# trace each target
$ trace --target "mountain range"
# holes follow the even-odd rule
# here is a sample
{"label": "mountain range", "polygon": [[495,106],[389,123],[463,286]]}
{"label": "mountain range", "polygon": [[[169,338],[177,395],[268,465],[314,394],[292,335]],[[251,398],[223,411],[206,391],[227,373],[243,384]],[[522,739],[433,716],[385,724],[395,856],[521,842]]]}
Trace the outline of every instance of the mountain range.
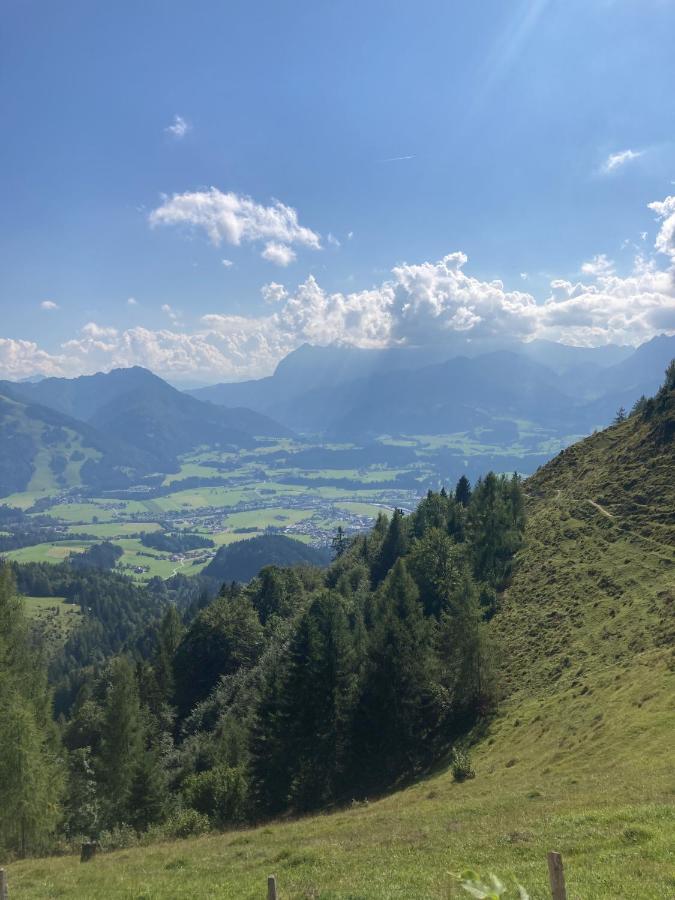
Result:
{"label": "mountain range", "polygon": [[152,474],[176,471],[180,455],[202,445],[227,449],[255,448],[259,437],[278,438],[291,436],[290,430],[264,415],[245,408],[228,409],[201,401],[177,390],[146,369],[134,367],[72,379],[49,378],[36,382],[0,382],[0,495],[42,486],[51,479],[66,488],[81,483],[93,488],[112,489],[126,486]]}
{"label": "mountain range", "polygon": [[0,383],[0,496],[55,486],[66,488],[82,485],[102,491],[158,482],[162,474],[177,471],[179,456],[199,447],[242,450],[254,448],[260,438],[286,438],[303,434],[334,442],[369,444],[382,435],[465,434],[485,444],[537,444],[543,435],[566,439],[607,425],[621,406],[628,408],[641,396],[655,392],[667,364],[675,355],[675,337],[659,336],[635,349],[623,347],[579,348],[538,341],[528,344],[492,345],[448,358],[443,347],[370,350],[334,345],[323,347],[304,345],[283,359],[272,376],[252,381],[216,385],[187,392],[180,391],[146,369],[135,367],[71,379],[55,378]]}
{"label": "mountain range", "polygon": [[193,397],[226,406],[241,405],[273,417],[295,431],[327,435],[331,440],[360,441],[386,434],[446,434],[489,430],[498,435],[525,422],[546,428],[560,436],[585,433],[608,424],[620,406],[630,407],[640,396],[654,393],[668,363],[675,355],[675,337],[659,336],[635,349],[623,347],[580,348],[540,341],[494,347],[488,352],[446,358],[438,347],[427,349],[360,350],[352,347],[303,345],[280,362],[273,376],[257,380],[216,385],[191,391]]}

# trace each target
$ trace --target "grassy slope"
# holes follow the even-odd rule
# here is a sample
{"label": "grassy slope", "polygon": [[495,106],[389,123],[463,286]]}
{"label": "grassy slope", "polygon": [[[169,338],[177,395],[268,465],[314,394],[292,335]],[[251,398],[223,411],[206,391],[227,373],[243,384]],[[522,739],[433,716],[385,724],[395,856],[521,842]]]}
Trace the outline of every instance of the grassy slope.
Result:
{"label": "grassy slope", "polygon": [[571,898],[664,898],[675,893],[675,786],[671,758],[675,721],[672,641],[674,508],[673,445],[660,449],[651,441],[646,424],[633,420],[572,447],[528,481],[530,512],[527,549],[522,552],[514,582],[490,628],[501,637],[501,678],[506,700],[474,751],[477,779],[458,786],[445,770],[383,800],[330,815],[240,832],[113,853],[85,867],[72,858],[23,862],[9,868],[16,897],[139,898],[199,897],[251,898],[264,896],[266,874],[277,873],[281,898],[444,898],[450,894],[449,872],[470,866],[517,876],[535,898],[547,898],[545,852],[553,847],[564,852]]}

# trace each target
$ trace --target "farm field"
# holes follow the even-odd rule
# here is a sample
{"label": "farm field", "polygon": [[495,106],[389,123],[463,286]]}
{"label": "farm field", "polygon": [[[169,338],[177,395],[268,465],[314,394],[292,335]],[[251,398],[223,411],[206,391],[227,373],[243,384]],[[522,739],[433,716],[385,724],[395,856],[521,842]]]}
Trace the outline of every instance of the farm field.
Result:
{"label": "farm field", "polygon": [[92,496],[76,486],[57,489],[36,474],[29,491],[0,499],[33,515],[47,516],[64,534],[65,541],[49,541],[5,553],[8,558],[22,562],[57,562],[97,541],[110,540],[124,549],[118,567],[139,579],[167,578],[179,570],[193,575],[201,570],[216,550],[200,553],[199,560],[178,558],[143,546],[135,535],[156,530],[189,530],[208,536],[217,547],[272,530],[316,546],[328,545],[338,525],[348,533],[368,529],[380,512],[399,507],[409,511],[427,490],[445,484],[452,486],[460,474],[483,458],[485,470],[502,466],[505,471],[521,463],[524,469],[537,439],[542,447],[549,437],[523,421],[519,431],[528,447],[517,442],[505,446],[511,457],[504,457],[497,444],[482,443],[473,435],[409,435],[388,437],[366,448],[348,444],[314,444],[290,440],[266,441],[252,450],[237,453],[205,447],[182,458],[179,472],[168,474],[157,488],[140,488],[113,496]]}

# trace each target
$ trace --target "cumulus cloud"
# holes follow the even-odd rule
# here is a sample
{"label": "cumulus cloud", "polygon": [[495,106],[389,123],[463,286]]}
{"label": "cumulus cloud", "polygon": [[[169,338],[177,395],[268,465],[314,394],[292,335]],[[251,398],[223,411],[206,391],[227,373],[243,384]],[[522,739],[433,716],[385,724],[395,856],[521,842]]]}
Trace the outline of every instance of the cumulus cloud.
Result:
{"label": "cumulus cloud", "polygon": [[297,210],[278,201],[267,207],[258,203],[251,198],[230,192],[224,193],[213,187],[208,190],[175,194],[150,213],[149,220],[151,227],[163,225],[181,225],[205,232],[210,241],[217,246],[224,242],[236,246],[248,242],[253,243],[264,242],[263,258],[283,266],[288,265],[295,257],[294,246],[303,246],[315,249],[321,249],[320,235],[310,229],[299,224]]}
{"label": "cumulus cloud", "polygon": [[127,302],[128,306],[136,306],[137,304],[137,300],[133,297],[128,297]]}
{"label": "cumulus cloud", "polygon": [[614,262],[608,258],[605,254],[601,254],[595,256],[589,261],[582,264],[581,270],[583,274],[595,277],[608,274],[614,271]]}
{"label": "cumulus cloud", "polygon": [[[675,268],[658,267],[657,258],[638,255],[629,274],[618,274],[613,262],[601,253],[581,265],[581,280],[553,279],[548,296],[538,302],[530,292],[507,289],[501,280],[485,281],[469,273],[466,254],[454,251],[439,260],[396,265],[384,281],[366,290],[327,292],[312,275],[292,290],[272,280],[260,289],[268,311],[259,316],[203,315],[196,333],[182,333],[174,309],[166,303],[162,309],[171,319],[170,329],[131,328],[121,332],[89,321],[75,339],[65,343],[52,355],[31,341],[0,340],[0,373],[4,377],[21,377],[32,374],[76,374],[134,364],[147,366],[165,377],[231,379],[268,375],[285,355],[304,342],[319,344],[341,343],[366,348],[444,343],[450,348],[457,337],[478,343],[487,338],[522,340],[541,338],[589,347],[613,343],[636,345],[660,333],[675,334]],[[649,204],[660,223],[655,248],[675,264],[675,197]]]}
{"label": "cumulus cloud", "polygon": [[675,196],[669,196],[662,201],[654,201],[648,205],[656,214],[661,223],[660,229],[657,235],[655,246],[657,251],[670,257],[674,265],[675,263]]}
{"label": "cumulus cloud", "polygon": [[4,379],[14,380],[37,374],[47,376],[54,376],[63,374],[66,363],[65,357],[51,354],[40,348],[36,342],[18,339],[0,338],[0,376]]}
{"label": "cumulus cloud", "polygon": [[277,242],[271,241],[266,244],[261,256],[266,260],[282,267],[286,267],[296,259],[296,254],[292,248],[287,245]]}
{"label": "cumulus cloud", "polygon": [[537,308],[535,336],[582,346],[596,346],[612,343],[636,345],[662,332],[675,333],[675,288],[669,273],[658,269],[654,264],[638,256],[631,274],[621,277],[611,272],[599,275],[593,283],[552,282],[552,292],[548,299]]}
{"label": "cumulus cloud", "polygon": [[184,118],[177,114],[175,114],[171,125],[167,126],[164,130],[178,140],[182,139],[188,132],[192,128]]}
{"label": "cumulus cloud", "polygon": [[58,310],[59,308],[58,304],[53,301],[49,300],[45,300],[40,303],[40,309],[48,311]]}
{"label": "cumulus cloud", "polygon": [[284,285],[274,282],[270,282],[263,285],[261,289],[261,295],[266,303],[278,303],[283,300],[289,295]]}
{"label": "cumulus cloud", "polygon": [[642,156],[644,151],[634,151],[630,149],[614,153],[609,155],[602,165],[601,172],[606,175],[614,173],[628,163]]}
{"label": "cumulus cloud", "polygon": [[221,259],[221,263],[225,268],[229,268],[233,266],[234,264],[232,260],[226,258],[222,258],[224,259]]}

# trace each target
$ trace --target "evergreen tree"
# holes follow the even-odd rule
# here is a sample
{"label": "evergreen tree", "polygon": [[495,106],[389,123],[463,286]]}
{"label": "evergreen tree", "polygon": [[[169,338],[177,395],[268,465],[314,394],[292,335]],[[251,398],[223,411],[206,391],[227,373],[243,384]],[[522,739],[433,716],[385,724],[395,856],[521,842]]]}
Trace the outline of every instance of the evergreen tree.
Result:
{"label": "evergreen tree", "polygon": [[473,492],[468,512],[468,528],[476,580],[487,582],[492,588],[501,589],[509,573],[513,556],[521,544],[524,525],[524,505],[518,476],[508,480],[491,472],[483,479],[479,479]]}
{"label": "evergreen tree", "polygon": [[184,636],[174,656],[173,663],[177,704],[182,715],[187,714],[197,702],[206,698],[221,676],[231,674],[241,668],[248,668],[255,664],[263,648],[263,628],[248,596],[242,594],[234,598],[219,597],[199,614]]}
{"label": "evergreen tree", "polygon": [[468,478],[463,474],[458,481],[455,490],[455,500],[464,507],[468,507],[471,497],[471,487]]}
{"label": "evergreen tree", "polygon": [[436,639],[439,667],[439,681],[444,693],[444,726],[446,740],[466,730],[475,716],[477,709],[485,704],[488,689],[481,628],[481,613],[477,588],[466,572],[455,587],[441,618]]}
{"label": "evergreen tree", "polygon": [[95,767],[90,747],[81,747],[69,753],[68,766],[67,800],[65,810],[65,821],[66,833],[71,839],[81,836],[91,839],[97,838],[101,827],[101,810],[98,793]]}
{"label": "evergreen tree", "polygon": [[170,604],[160,625],[157,648],[153,666],[158,688],[163,699],[167,701],[172,697],[174,690],[174,683],[172,661],[184,633],[185,629],[175,605]]}
{"label": "evergreen tree", "polygon": [[377,620],[372,631],[362,691],[356,715],[355,740],[355,757],[359,762],[357,777],[364,789],[390,784],[401,775],[411,773],[428,752],[427,739],[437,715],[434,693],[434,658],[432,648],[433,627],[430,620],[425,619],[415,583],[409,574],[404,561],[399,558],[382,586]]}
{"label": "evergreen tree", "polygon": [[259,781],[256,793],[271,812],[282,796],[297,809],[310,809],[334,799],[344,787],[350,749],[351,721],[356,683],[356,670],[353,640],[341,597],[327,593],[315,601],[302,617],[290,642],[282,678],[270,686],[258,708],[257,738],[253,746],[253,769]]}
{"label": "evergreen tree", "polygon": [[349,542],[341,525],[337,528],[336,533],[331,542],[331,546],[333,553],[333,559],[337,559],[342,556],[349,546]]}
{"label": "evergreen tree", "polygon": [[134,779],[143,755],[145,731],[134,668],[126,657],[119,657],[113,660],[109,668],[107,689],[104,703],[101,750],[98,760],[99,777],[103,788],[104,817],[109,825],[131,821],[131,809],[130,800]]}
{"label": "evergreen tree", "polygon": [[276,814],[285,810],[289,798],[293,757],[287,738],[290,727],[284,703],[284,685],[286,674],[286,659],[278,652],[263,673],[259,696],[251,729],[250,746],[250,758],[251,794],[256,810],[263,814]]}
{"label": "evergreen tree", "polygon": [[375,586],[383,580],[397,560],[406,554],[408,546],[408,529],[406,520],[402,510],[396,508],[383,539],[376,558],[372,567],[372,578]]}
{"label": "evergreen tree", "polygon": [[129,822],[139,831],[145,831],[152,824],[162,821],[168,812],[169,801],[167,780],[163,762],[157,748],[151,746],[142,753],[136,764],[130,788],[129,805]]}
{"label": "evergreen tree", "polygon": [[46,848],[60,816],[60,800],[63,782],[63,770],[57,751],[58,746],[51,718],[51,699],[44,670],[30,644],[22,602],[17,596],[12,575],[8,566],[0,564],[0,709],[2,713],[2,734],[0,738],[0,847],[23,855]]}
{"label": "evergreen tree", "polygon": [[438,618],[447,606],[451,594],[465,568],[465,564],[459,548],[449,536],[446,531],[439,528],[432,528],[427,530],[422,538],[414,541],[406,561],[409,570],[419,590],[425,613]]}

